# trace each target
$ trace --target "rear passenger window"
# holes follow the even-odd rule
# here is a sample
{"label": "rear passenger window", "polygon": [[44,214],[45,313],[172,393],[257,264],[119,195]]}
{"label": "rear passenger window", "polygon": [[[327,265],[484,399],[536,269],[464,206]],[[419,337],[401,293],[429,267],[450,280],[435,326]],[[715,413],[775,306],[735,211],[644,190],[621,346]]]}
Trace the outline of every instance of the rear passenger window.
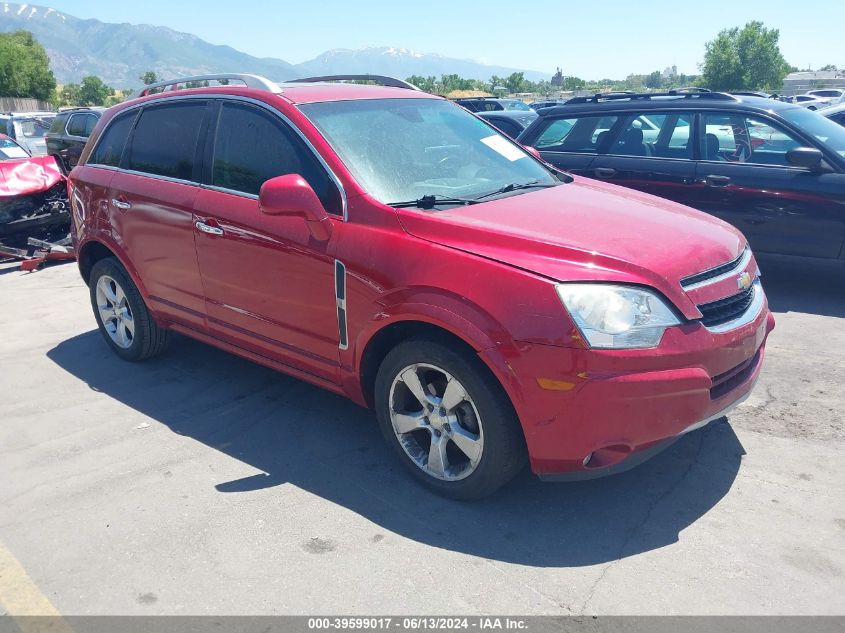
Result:
{"label": "rear passenger window", "polygon": [[649,113],[635,114],[627,124],[608,152],[613,155],[689,159],[693,159],[692,133],[692,115],[688,113]]}
{"label": "rear passenger window", "polygon": [[67,127],[67,131],[68,135],[80,137],[87,137],[93,128],[93,124],[91,122],[95,120],[94,115],[88,114],[77,114],[72,115]]}
{"label": "rear passenger window", "polygon": [[556,119],[552,120],[547,128],[543,131],[534,145],[538,149],[545,151],[553,151],[583,153],[596,153],[618,120],[618,116],[586,116],[578,118]]}
{"label": "rear passenger window", "polygon": [[194,167],[199,133],[206,110],[206,103],[191,101],[148,107],[143,110],[133,133],[127,164],[128,169],[135,171],[185,180],[194,180]]}
{"label": "rear passenger window", "polygon": [[87,162],[89,164],[107,165],[116,167],[120,165],[121,157],[135,117],[137,112],[133,111],[119,116],[109,123]]}
{"label": "rear passenger window", "polygon": [[325,170],[301,141],[279,118],[258,108],[245,104],[223,103],[215,137],[212,177],[212,185],[257,196],[263,183],[274,177],[289,174],[300,174],[310,184],[327,210],[338,215],[342,212],[338,192]]}

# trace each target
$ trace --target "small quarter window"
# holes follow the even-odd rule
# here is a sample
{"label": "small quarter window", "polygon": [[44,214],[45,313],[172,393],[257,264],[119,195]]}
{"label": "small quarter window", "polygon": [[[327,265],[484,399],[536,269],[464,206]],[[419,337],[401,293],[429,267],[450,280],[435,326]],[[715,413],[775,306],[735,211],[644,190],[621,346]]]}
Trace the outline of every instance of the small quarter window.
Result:
{"label": "small quarter window", "polygon": [[112,166],[116,167],[120,165],[121,157],[137,112],[133,111],[122,115],[118,115],[106,128],[87,163],[92,164]]}
{"label": "small quarter window", "polygon": [[616,124],[618,117],[614,116],[585,116],[580,118],[552,119],[547,128],[542,132],[535,144],[538,150],[549,151],[584,153],[597,153],[598,149],[603,145],[607,136]]}

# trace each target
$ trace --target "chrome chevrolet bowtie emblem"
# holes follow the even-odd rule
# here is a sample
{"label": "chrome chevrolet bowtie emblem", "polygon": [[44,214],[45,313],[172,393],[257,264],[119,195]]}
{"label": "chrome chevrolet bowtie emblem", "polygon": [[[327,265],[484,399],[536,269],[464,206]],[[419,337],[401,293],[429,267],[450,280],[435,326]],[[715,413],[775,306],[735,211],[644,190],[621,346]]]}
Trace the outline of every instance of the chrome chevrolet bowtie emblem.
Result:
{"label": "chrome chevrolet bowtie emblem", "polygon": [[741,290],[745,290],[749,288],[752,284],[752,277],[748,272],[744,272],[738,276],[737,281],[738,288]]}

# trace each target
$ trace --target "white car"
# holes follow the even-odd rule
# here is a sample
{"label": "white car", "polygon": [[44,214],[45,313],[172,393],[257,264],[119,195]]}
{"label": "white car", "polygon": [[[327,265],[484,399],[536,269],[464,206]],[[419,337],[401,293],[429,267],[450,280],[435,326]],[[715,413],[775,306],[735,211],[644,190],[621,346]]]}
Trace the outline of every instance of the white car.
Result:
{"label": "white car", "polygon": [[800,95],[793,97],[793,102],[798,105],[806,108],[810,110],[819,110],[829,105],[829,102],[820,98],[807,94],[803,95]]}
{"label": "white car", "polygon": [[845,94],[845,89],[831,88],[827,88],[825,89],[820,89],[809,91],[805,94],[808,96],[813,97],[822,101],[827,105],[839,104]]}

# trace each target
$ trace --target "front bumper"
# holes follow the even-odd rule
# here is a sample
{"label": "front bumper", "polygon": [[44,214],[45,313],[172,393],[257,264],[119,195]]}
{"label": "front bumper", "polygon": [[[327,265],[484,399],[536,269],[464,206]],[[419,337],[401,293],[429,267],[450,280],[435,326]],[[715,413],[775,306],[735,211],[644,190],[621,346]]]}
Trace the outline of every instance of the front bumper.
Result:
{"label": "front bumper", "polygon": [[508,376],[499,376],[510,395],[523,427],[533,472],[545,479],[586,479],[625,471],[662,450],[678,437],[724,415],[749,395],[762,367],[767,337],[775,322],[765,303],[754,319],[730,331],[714,332],[695,322],[667,330],[658,348],[646,350],[598,350],[565,348],[533,344],[520,344],[519,353],[508,358]]}
{"label": "front bumper", "polygon": [[750,396],[750,390],[737,400],[729,405],[724,409],[704,419],[692,424],[675,436],[655,443],[648,447],[633,453],[609,466],[556,473],[540,473],[540,477],[543,481],[554,482],[562,482],[581,481],[599,478],[625,472],[632,469],[654,457],[673,444],[684,435],[692,431],[700,429],[712,422],[724,417]]}

